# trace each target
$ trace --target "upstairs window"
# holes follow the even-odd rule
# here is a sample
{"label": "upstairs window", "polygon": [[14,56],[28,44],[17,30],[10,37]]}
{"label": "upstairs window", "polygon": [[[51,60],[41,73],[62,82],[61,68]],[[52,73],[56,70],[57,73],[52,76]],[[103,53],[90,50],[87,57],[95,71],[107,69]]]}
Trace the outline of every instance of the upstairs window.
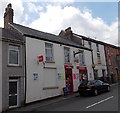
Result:
{"label": "upstairs window", "polygon": [[98,43],[97,45],[96,43],[97,52],[100,52],[99,47]]}
{"label": "upstairs window", "polygon": [[66,47],[64,47],[64,59],[65,63],[70,63],[70,48]]}
{"label": "upstairs window", "polygon": [[98,64],[101,64],[101,60],[100,53],[97,53],[97,60]]}
{"label": "upstairs window", "polygon": [[53,52],[53,44],[47,43],[45,43],[45,47],[46,59],[47,62],[53,62],[54,61]]}
{"label": "upstairs window", "polygon": [[10,65],[14,65],[18,66],[19,64],[19,55],[20,49],[19,51],[19,46],[17,46],[9,45],[8,54],[8,64]]}
{"label": "upstairs window", "polygon": [[83,66],[85,65],[84,52],[82,51],[81,50],[79,54],[80,60],[80,65]]}
{"label": "upstairs window", "polygon": [[89,40],[88,42],[89,48],[92,49],[92,44]]}

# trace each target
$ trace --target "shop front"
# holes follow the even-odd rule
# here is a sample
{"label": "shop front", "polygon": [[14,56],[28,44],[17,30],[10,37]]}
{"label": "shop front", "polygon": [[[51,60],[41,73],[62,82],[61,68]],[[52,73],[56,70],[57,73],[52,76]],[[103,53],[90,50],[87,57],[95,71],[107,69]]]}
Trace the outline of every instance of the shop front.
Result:
{"label": "shop front", "polygon": [[69,87],[69,92],[72,93],[73,93],[73,81],[72,72],[73,66],[66,65],[64,66],[65,70],[65,75],[66,87]]}
{"label": "shop front", "polygon": [[79,80],[80,82],[88,80],[88,78],[87,67],[79,66],[77,66],[77,68],[79,71]]}

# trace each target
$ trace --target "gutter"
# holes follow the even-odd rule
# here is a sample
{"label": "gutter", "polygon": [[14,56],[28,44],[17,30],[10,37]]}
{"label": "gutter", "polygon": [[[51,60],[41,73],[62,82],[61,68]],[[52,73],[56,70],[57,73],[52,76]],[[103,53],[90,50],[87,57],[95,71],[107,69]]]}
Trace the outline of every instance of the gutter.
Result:
{"label": "gutter", "polygon": [[24,34],[24,36],[31,37],[31,38],[35,38],[41,40],[47,41],[55,43],[69,46],[78,48],[90,51],[92,51],[92,49],[87,48],[83,46],[79,46],[77,43],[76,46],[71,44],[67,44],[60,42],[56,41],[52,41],[48,39],[44,39],[42,38],[40,39],[40,37],[35,36],[27,34]]}

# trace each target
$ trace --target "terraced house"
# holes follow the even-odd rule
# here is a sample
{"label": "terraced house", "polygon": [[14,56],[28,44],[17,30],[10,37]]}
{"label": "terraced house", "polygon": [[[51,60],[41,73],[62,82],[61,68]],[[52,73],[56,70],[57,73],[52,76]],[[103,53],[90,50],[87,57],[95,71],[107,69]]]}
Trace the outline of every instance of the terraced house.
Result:
{"label": "terraced house", "polygon": [[[82,80],[90,80],[97,79],[101,77],[108,77],[111,72],[116,73],[115,79],[119,77],[119,62],[114,61],[120,61],[118,47],[110,45],[100,41],[95,40],[85,36],[80,35],[73,33],[70,27],[60,32],[59,36],[44,32],[33,29],[13,22],[14,11],[11,4],[8,4],[5,10],[4,17],[4,28],[0,28],[0,112],[13,108],[21,106],[25,104],[52,97],[60,95],[63,95],[63,88],[67,86],[66,80],[69,79],[70,81],[70,93],[76,92],[78,90],[78,86]],[[115,65],[109,66],[110,62],[115,62]],[[115,48],[115,50],[109,49],[108,45],[111,48]],[[108,52],[112,52],[109,55]],[[112,58],[111,54],[113,55]]]}
{"label": "terraced house", "polygon": [[12,28],[9,28],[8,23],[12,23],[13,21],[13,10],[11,4],[9,4],[5,10],[4,17],[4,28],[0,28],[0,34],[1,32],[0,39],[0,61],[1,65],[0,70],[0,88],[0,97],[0,111],[4,111],[4,110],[18,106],[20,106],[24,104],[24,97],[25,99],[24,90],[25,92],[24,86],[25,76],[24,72],[25,67],[24,63],[25,63],[24,39],[23,39],[22,35],[21,35],[13,30]]}
{"label": "terraced house", "polygon": [[[80,80],[80,74],[79,70],[82,69],[85,74],[85,79],[94,79],[93,74],[92,65],[91,49],[78,44],[74,41],[62,38],[62,37],[32,29],[15,23],[13,22],[13,18],[14,12],[10,3],[5,10],[4,17],[4,28],[0,28],[1,32],[0,39],[0,64],[1,62],[0,69],[0,111],[4,111],[8,109],[21,106],[28,103],[56,96],[63,94],[63,88],[66,87],[66,79],[70,78],[70,93],[77,91]],[[83,52],[88,53],[83,58]],[[85,66],[81,67],[80,63],[81,64],[85,64]],[[90,73],[90,78],[89,76],[87,73]],[[82,60],[87,59],[89,60]]]}
{"label": "terraced house", "polygon": [[[65,31],[61,31],[59,35],[64,37],[64,38],[72,36],[70,37],[73,37],[75,40],[75,38],[81,40],[81,41],[76,40],[78,41],[75,42],[79,44],[90,49],[92,49],[91,53],[92,63],[93,64],[90,64],[94,73],[93,72],[94,78],[95,79],[97,79],[103,76],[107,76],[107,70],[106,63],[105,54],[103,42],[98,41],[85,36],[79,35],[72,32],[71,28],[70,27],[68,32],[67,28]],[[83,74],[84,74],[84,71],[83,73],[81,69],[80,68],[80,73]],[[89,55],[85,52],[83,53],[86,54],[87,57]],[[87,73],[89,74],[89,78],[91,74]],[[80,44],[79,42],[80,42],[82,43]]]}
{"label": "terraced house", "polygon": [[119,72],[120,74],[119,70],[120,68],[119,64],[120,66],[119,61],[120,63],[119,59],[120,53],[120,48],[110,44],[105,44],[105,48],[106,58],[107,66],[108,74],[110,78],[112,83],[117,82],[120,78]]}
{"label": "terraced house", "polygon": [[[72,41],[74,41],[80,45],[81,45],[90,49],[92,49],[91,53],[92,59],[92,67],[94,74],[94,79],[99,79],[106,80],[112,83],[115,82],[117,82],[120,77],[119,72],[119,59],[120,51],[119,47],[113,45],[100,41],[93,39],[89,37],[77,34],[72,32],[71,28],[70,27],[66,29],[61,31],[59,35],[62,37],[70,39],[70,37]],[[80,73],[83,74],[85,73],[80,70]],[[85,53],[87,57],[87,55],[85,52],[84,55]],[[90,75],[89,76],[90,78]]]}

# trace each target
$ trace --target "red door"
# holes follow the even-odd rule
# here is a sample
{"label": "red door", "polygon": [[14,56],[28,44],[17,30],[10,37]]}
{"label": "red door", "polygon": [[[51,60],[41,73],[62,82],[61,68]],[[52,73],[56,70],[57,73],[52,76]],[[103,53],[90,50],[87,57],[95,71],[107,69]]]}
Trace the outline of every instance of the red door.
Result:
{"label": "red door", "polygon": [[73,93],[73,80],[72,73],[72,69],[68,69],[70,68],[66,69],[68,68],[65,69],[65,74],[66,80],[69,78],[70,83],[69,81],[70,85],[70,93]]}

